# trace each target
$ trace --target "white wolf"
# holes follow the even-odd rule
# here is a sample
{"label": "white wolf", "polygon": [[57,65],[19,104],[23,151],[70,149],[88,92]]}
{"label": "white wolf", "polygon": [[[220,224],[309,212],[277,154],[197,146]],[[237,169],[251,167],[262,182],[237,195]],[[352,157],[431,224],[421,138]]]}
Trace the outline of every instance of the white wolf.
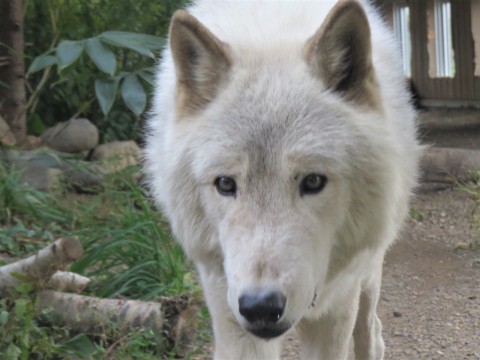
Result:
{"label": "white wolf", "polygon": [[280,359],[282,339],[288,330],[295,328],[300,335],[303,359],[346,359],[352,337],[356,359],[382,359],[384,350],[380,322],[376,314],[384,253],[396,236],[407,212],[409,196],[415,184],[420,146],[417,142],[414,115],[401,71],[398,54],[390,33],[369,3],[351,0],[329,1],[205,1],[196,1],[185,11],[176,11],[171,23],[168,48],[164,52],[157,81],[153,112],[149,120],[146,154],[146,165],[152,193],[170,220],[173,231],[187,254],[197,266],[212,319],[215,338],[215,359]]}

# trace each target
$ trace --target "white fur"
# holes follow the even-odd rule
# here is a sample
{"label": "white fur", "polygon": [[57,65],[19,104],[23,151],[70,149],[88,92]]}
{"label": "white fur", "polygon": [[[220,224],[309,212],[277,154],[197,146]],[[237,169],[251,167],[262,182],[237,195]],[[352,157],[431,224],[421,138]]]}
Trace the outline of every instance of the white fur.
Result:
{"label": "white fur", "polygon": [[[216,342],[215,359],[279,359],[282,337],[267,341],[257,338],[244,330],[245,320],[238,312],[238,298],[243,292],[255,289],[279,289],[288,296],[283,322],[297,328],[301,338],[304,359],[345,360],[350,339],[354,333],[356,359],[383,359],[383,343],[380,323],[375,313],[380,285],[383,255],[396,236],[407,212],[409,195],[415,184],[419,151],[415,132],[414,115],[401,71],[397,50],[390,33],[370,6],[364,3],[372,34],[372,58],[379,89],[381,107],[376,109],[356,105],[325,89],[321,82],[313,78],[302,56],[305,43],[320,27],[335,1],[208,1],[196,2],[187,10],[232,50],[234,62],[228,82],[218,95],[204,110],[183,118],[175,111],[176,77],[170,50],[166,48],[159,70],[152,114],[149,120],[146,151],[147,171],[153,195],[168,217],[177,238],[198,268],[213,321]],[[301,197],[298,192],[299,178],[313,172],[327,175],[328,183],[320,194]],[[225,175],[235,177],[238,187],[237,198],[220,196],[213,185],[215,178]]]}

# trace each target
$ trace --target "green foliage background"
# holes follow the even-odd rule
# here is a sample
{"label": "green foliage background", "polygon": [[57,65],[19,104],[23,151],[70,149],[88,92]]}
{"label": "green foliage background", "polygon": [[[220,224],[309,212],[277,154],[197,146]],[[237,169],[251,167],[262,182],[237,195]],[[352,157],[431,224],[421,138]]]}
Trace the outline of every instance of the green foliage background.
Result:
{"label": "green foliage background", "polygon": [[[167,33],[171,15],[177,9],[185,6],[186,0],[25,0],[25,47],[26,69],[30,65],[34,58],[57,46],[61,40],[80,40],[96,36],[105,31],[124,31],[149,34],[164,37]],[[38,134],[55,123],[68,120],[74,115],[88,118],[99,127],[102,141],[121,140],[138,138],[141,125],[141,117],[135,117],[121,101],[117,101],[108,116],[104,116],[95,97],[94,81],[106,77],[84,54],[75,64],[61,71],[55,68],[50,69],[45,80],[45,72],[32,73],[28,78],[29,94],[38,93],[38,99],[29,105],[28,128],[30,134]],[[129,50],[115,49],[118,61],[118,68],[124,71],[133,71],[140,68],[154,65],[154,61]],[[150,85],[146,82],[142,84],[150,91]]]}

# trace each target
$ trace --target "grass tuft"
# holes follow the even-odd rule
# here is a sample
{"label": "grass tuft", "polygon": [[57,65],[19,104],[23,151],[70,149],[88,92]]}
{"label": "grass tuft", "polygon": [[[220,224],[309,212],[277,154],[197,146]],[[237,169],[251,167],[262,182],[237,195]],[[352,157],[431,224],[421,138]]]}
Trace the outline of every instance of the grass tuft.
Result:
{"label": "grass tuft", "polygon": [[[60,237],[73,236],[80,238],[85,248],[85,255],[71,267],[72,271],[91,277],[93,281],[86,292],[94,296],[150,300],[162,296],[190,294],[196,297],[200,290],[181,250],[172,239],[166,223],[159,212],[153,207],[145,190],[138,182],[138,168],[123,172],[107,179],[103,191],[95,195],[69,193],[60,189],[53,193],[41,192],[19,183],[20,174],[9,171],[0,163],[0,265],[8,259],[27,256]],[[35,311],[35,300],[30,293],[25,293],[18,299],[0,299],[0,333],[10,334],[0,339],[0,359],[71,359],[75,358],[96,359],[150,359],[174,355],[163,354],[148,331],[134,332],[123,338],[112,340],[111,334],[76,334],[64,328],[38,323]]]}

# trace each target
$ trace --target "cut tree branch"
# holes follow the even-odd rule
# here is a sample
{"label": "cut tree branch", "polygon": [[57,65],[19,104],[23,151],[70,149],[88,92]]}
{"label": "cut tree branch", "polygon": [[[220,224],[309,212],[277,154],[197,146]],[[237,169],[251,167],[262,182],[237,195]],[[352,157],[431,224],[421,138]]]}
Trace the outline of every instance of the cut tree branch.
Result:
{"label": "cut tree branch", "polygon": [[89,278],[75,273],[62,271],[56,271],[52,276],[47,283],[47,288],[52,289],[68,292],[74,292],[78,293],[82,292],[91,281]]}
{"label": "cut tree branch", "polygon": [[113,328],[118,333],[126,333],[143,328],[152,330],[154,334],[158,336],[158,340],[167,340],[165,345],[170,346],[174,345],[178,348],[184,347],[186,343],[191,343],[196,333],[196,321],[198,310],[196,306],[192,306],[186,297],[164,298],[154,302],[131,300],[108,299],[64,293],[50,290],[43,290],[38,293],[38,311],[47,313],[50,320],[59,326],[66,326],[75,331],[93,333],[102,333]]}
{"label": "cut tree branch", "polygon": [[14,289],[25,279],[46,283],[57,270],[61,269],[65,269],[65,267],[81,257],[83,254],[83,247],[81,243],[77,238],[69,237],[59,239],[52,244],[41,250],[31,257],[14,262],[0,267],[0,293]]}
{"label": "cut tree branch", "polygon": [[44,289],[53,288],[62,290],[79,292],[83,290],[90,280],[78,274],[57,270],[66,268],[69,264],[83,256],[83,248],[80,241],[76,238],[62,238],[28,258],[0,267],[0,293],[11,293],[15,294],[13,290],[24,281],[31,281],[36,282],[37,308],[38,314],[43,316],[46,320],[61,326],[66,326],[75,331],[94,333],[102,333],[115,330],[115,336],[143,328],[151,330],[158,340],[168,349],[175,347],[178,354],[186,350],[191,343],[196,334],[197,306],[192,306],[186,296],[160,298],[150,302],[131,300],[99,298]]}

